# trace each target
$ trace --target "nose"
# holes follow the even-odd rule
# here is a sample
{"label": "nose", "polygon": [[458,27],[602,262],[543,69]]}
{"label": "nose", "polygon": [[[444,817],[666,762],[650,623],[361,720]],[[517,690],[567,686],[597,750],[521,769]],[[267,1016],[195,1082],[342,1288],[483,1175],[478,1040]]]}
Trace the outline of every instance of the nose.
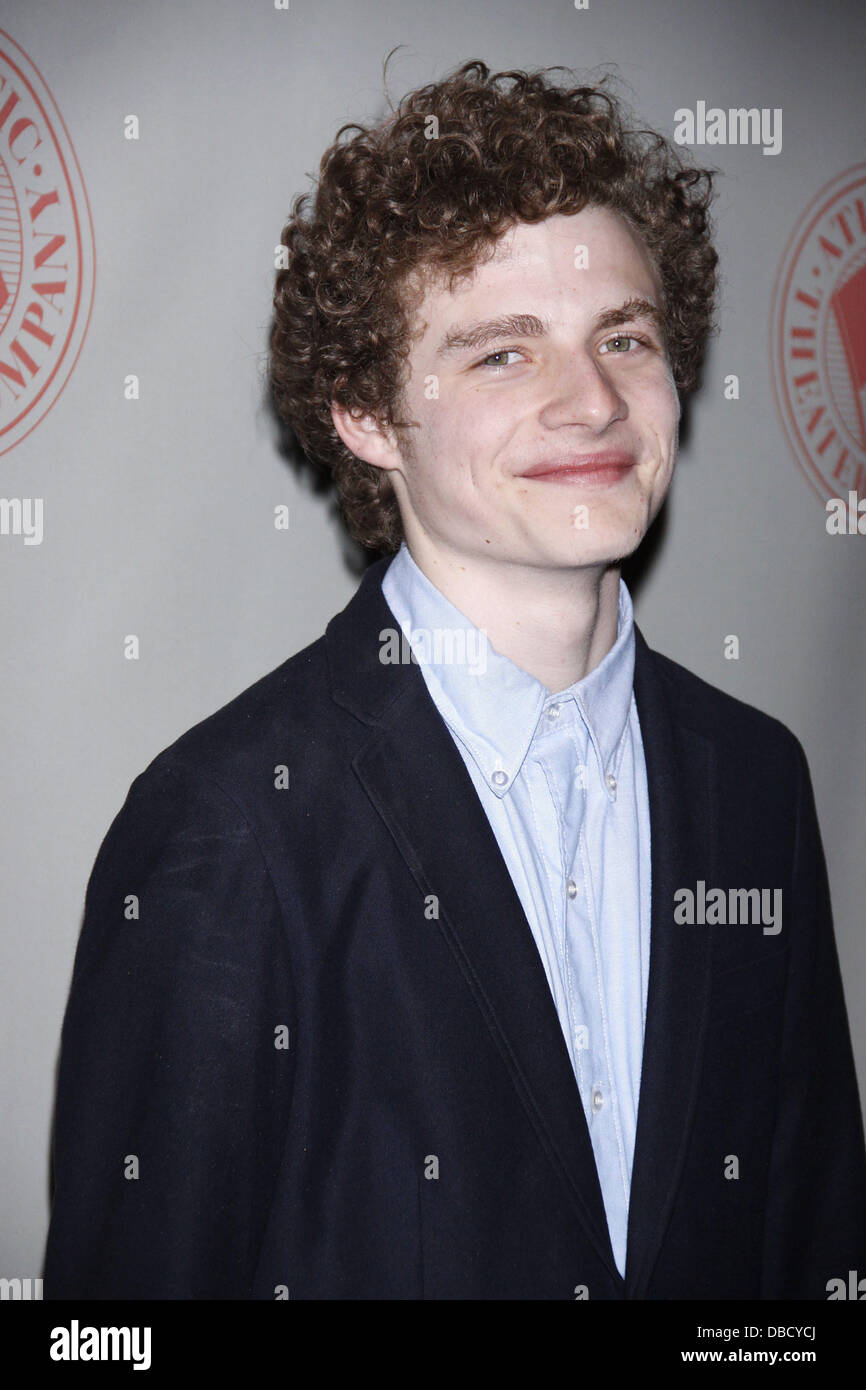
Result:
{"label": "nose", "polygon": [[541,423],[550,428],[557,428],[563,425],[582,425],[599,434],[615,420],[628,418],[627,403],[617,390],[612,377],[587,350],[556,363],[554,378],[551,382],[540,414]]}

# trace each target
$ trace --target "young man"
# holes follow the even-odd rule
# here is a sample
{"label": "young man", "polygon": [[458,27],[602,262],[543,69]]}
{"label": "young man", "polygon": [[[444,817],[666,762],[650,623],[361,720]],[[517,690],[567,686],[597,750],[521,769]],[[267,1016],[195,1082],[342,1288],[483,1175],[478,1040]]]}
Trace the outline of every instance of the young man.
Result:
{"label": "young man", "polygon": [[604,90],[553,86],[548,74],[493,74],[476,62],[405,99],[389,123],[340,138],[324,157],[315,201],[298,200],[283,235],[288,264],[277,276],[272,366],[275,401],[311,457],[332,467],[350,533],[382,555],[323,637],[171,745],[135,781],[95,863],[64,1028],[55,1143],[56,1190],[45,1272],[45,1296],[209,1298],[827,1298],[828,1281],[865,1266],[866,1166],[861,1118],[814,800],[802,747],[783,725],[711,687],[646,646],[619,571],[657,515],[672,479],[681,401],[694,387],[710,325],[716,261],[707,226],[711,181],[657,137],[629,132]]}

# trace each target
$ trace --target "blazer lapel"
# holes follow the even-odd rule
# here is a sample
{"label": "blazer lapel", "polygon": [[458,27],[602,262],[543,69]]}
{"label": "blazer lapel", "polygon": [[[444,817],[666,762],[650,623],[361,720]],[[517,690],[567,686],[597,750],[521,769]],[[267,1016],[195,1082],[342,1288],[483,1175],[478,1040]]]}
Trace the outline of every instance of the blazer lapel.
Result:
{"label": "blazer lapel", "polygon": [[636,627],[635,694],[646,761],[650,813],[652,899],[650,962],[646,1024],[629,1215],[626,1275],[626,1298],[644,1298],[675,1198],[696,1104],[711,970],[711,933],[675,924],[673,917],[675,890],[695,885],[698,879],[715,882],[718,810],[713,753],[708,740],[681,721],[655,657]]}
{"label": "blazer lapel", "polygon": [[439,927],[500,1052],[520,1100],[564,1186],[589,1241],[615,1281],[623,1284],[614,1262],[594,1157],[578,1089],[542,964],[523,908],[470,776],[416,664],[384,665],[379,661],[380,633],[396,623],[380,589],[388,559],[372,565],[352,601],[328,626],[326,637],[333,698],[372,728],[352,764],[424,895],[435,894],[439,901]]}

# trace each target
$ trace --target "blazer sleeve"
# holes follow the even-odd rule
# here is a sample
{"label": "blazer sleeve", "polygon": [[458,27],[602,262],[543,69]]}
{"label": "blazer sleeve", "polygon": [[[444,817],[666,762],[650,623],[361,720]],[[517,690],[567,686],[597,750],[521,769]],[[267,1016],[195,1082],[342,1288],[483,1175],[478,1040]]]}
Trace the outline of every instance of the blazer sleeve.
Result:
{"label": "blazer sleeve", "polygon": [[790,922],[791,941],[777,1112],[769,1173],[764,1244],[764,1298],[827,1300],[829,1279],[840,1278],[847,1282],[851,1268],[866,1274],[866,1164],[860,1101],[834,933],[827,873],[809,770],[802,747],[796,742],[798,765],[796,826],[790,904],[783,904],[784,917]]}
{"label": "blazer sleeve", "polygon": [[62,1035],[53,1144],[54,1192],[44,1271],[45,1299],[230,1299],[249,1297],[287,1127],[294,1053],[293,1001],[284,925],[266,863],[246,817],[227,794],[196,770],[157,761],[136,780],[102,844],[89,881]]}

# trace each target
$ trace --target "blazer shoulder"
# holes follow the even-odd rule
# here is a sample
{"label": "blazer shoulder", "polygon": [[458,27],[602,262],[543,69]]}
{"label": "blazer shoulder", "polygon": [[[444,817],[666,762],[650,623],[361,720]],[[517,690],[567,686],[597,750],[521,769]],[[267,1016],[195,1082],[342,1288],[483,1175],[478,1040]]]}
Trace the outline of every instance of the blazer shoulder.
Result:
{"label": "blazer shoulder", "polygon": [[330,698],[324,635],[263,676],[188,729],[154,756],[131,785],[140,791],[169,769],[190,777],[215,783],[241,803],[244,788],[259,781],[262,771],[269,770],[272,779],[274,764],[290,762],[312,745],[335,708]]}
{"label": "blazer shoulder", "polygon": [[779,719],[713,685],[692,671],[654,649],[647,647],[648,659],[654,672],[663,685],[673,708],[681,721],[702,735],[723,751],[751,749],[762,759],[770,757],[785,761],[806,762],[805,753],[799,740],[792,730]]}

